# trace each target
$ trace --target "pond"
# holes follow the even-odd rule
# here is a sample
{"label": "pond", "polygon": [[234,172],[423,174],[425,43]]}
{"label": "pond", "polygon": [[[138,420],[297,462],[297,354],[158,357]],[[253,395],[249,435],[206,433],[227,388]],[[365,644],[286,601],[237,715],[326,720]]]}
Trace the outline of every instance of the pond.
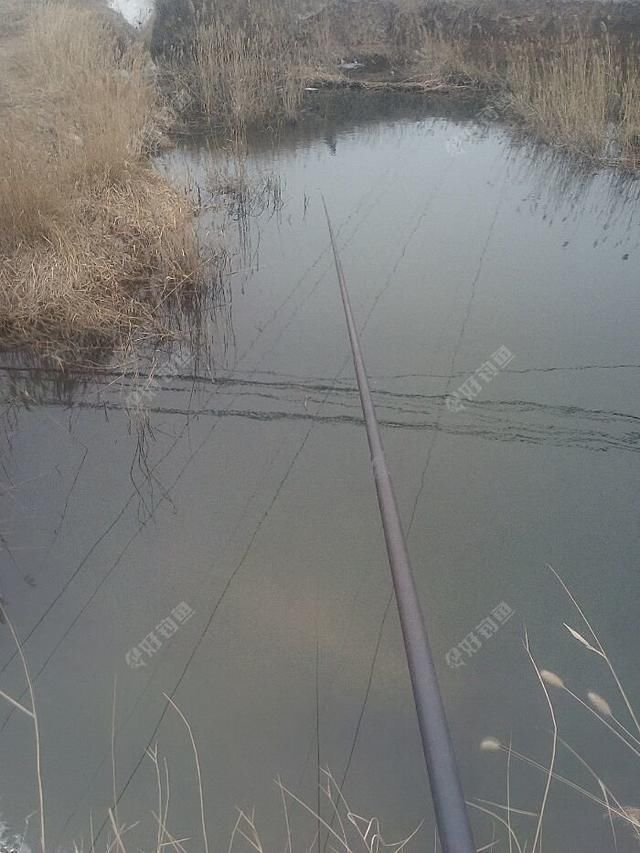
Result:
{"label": "pond", "polygon": [[[560,735],[626,807],[638,808],[638,732],[604,659],[571,635],[563,623],[595,642],[550,566],[566,584],[593,623],[633,707],[640,711],[637,654],[639,612],[637,455],[640,450],[638,264],[638,186],[608,174],[587,174],[548,152],[517,143],[505,129],[424,102],[327,99],[318,102],[314,115],[274,139],[250,139],[241,170],[251,191],[231,193],[222,208],[208,192],[212,173],[238,168],[206,137],[187,139],[158,166],[201,196],[201,241],[205,255],[223,243],[234,248],[227,272],[199,332],[160,358],[153,377],[139,363],[122,376],[116,361],[95,373],[57,373],[24,357],[4,355],[2,371],[1,591],[31,672],[39,718],[49,847],[63,850],[102,831],[96,849],[104,849],[115,788],[120,823],[129,826],[129,849],[151,846],[158,806],[155,748],[163,792],[169,778],[168,826],[189,850],[203,850],[198,781],[189,731],[166,693],[187,719],[198,749],[210,850],[226,849],[240,809],[253,814],[265,850],[286,848],[286,822],[276,778],[329,823],[332,805],[317,790],[328,768],[356,815],[379,818],[386,841],[397,841],[425,822],[408,849],[433,849],[434,822],[348,343],[322,205],[324,196],[333,219],[458,757],[478,844],[510,851],[505,828],[481,809],[506,817],[509,801],[514,831],[531,845],[553,745],[553,719],[524,641],[538,666],[558,674],[568,689],[550,688]],[[550,788],[543,830],[545,852],[613,850],[636,850],[633,827],[607,813],[598,781],[560,741],[554,770],[588,795],[557,779]],[[0,815],[17,834],[38,804],[32,722],[28,716],[4,702],[0,707]],[[0,626],[0,689],[30,707],[25,678],[8,626]],[[294,848],[330,849],[323,825],[286,795]],[[599,719],[586,691],[603,696],[629,736],[611,718]],[[513,745],[513,756],[479,748],[488,736]],[[131,398],[142,382],[144,418],[131,414]],[[30,817],[27,844],[37,848],[37,817]]]}

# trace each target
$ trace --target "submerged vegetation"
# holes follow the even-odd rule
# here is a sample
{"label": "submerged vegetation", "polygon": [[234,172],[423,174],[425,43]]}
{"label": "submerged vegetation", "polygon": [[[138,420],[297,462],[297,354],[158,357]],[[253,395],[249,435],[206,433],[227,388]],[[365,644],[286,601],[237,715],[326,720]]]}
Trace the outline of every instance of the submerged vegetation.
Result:
{"label": "submerged vegetation", "polygon": [[190,276],[198,262],[191,201],[165,183],[145,160],[157,141],[159,107],[148,56],[134,40],[100,11],[63,2],[40,3],[27,17],[14,16],[15,26],[0,42],[0,117],[0,160],[0,332],[6,344],[36,343],[54,354],[79,344],[101,343],[124,339],[135,327],[162,332],[159,305]]}

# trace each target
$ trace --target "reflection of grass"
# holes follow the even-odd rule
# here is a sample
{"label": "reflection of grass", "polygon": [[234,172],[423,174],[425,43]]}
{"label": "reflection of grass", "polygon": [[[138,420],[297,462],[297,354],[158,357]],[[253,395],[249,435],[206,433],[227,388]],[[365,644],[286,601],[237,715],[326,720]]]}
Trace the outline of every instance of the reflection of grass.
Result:
{"label": "reflection of grass", "polygon": [[[595,691],[587,691],[586,700],[569,688],[558,674],[539,667],[532,655],[527,637],[525,647],[548,704],[553,730],[552,749],[549,764],[546,766],[521,753],[494,737],[486,737],[481,744],[481,749],[491,752],[504,752],[507,757],[507,805],[481,801],[470,804],[499,822],[506,830],[509,848],[522,853],[526,850],[535,853],[542,851],[542,831],[545,812],[548,806],[551,783],[555,782],[577,793],[602,809],[609,819],[614,845],[617,849],[614,818],[623,822],[633,833],[636,840],[640,843],[640,807],[624,805],[619,798],[590,764],[559,735],[553,699],[553,691],[560,690],[592,716],[607,733],[623,744],[634,758],[640,758],[640,722],[611,660],[587,617],[577,601],[562,579],[552,567],[548,566],[571,601],[583,623],[586,636],[571,626],[564,624],[570,635],[588,651],[603,660],[615,684],[619,696],[630,719],[630,723],[626,725],[615,715],[609,702]],[[528,812],[511,808],[509,791],[511,762],[514,759],[541,772],[546,779],[541,805],[536,812]],[[556,771],[556,755],[559,746],[563,747],[594,780],[598,790],[596,794]],[[514,827],[518,815],[535,819],[535,832],[532,847],[525,843]],[[489,804],[493,810],[486,809]]]}
{"label": "reflection of grass", "polygon": [[229,216],[235,221],[245,221],[250,217],[259,216],[266,211],[276,213],[284,207],[282,179],[275,173],[259,174],[252,174],[248,171],[245,156],[236,152],[222,167],[211,168],[208,173],[208,182],[213,194],[221,200]]}
{"label": "reflection of grass", "polygon": [[158,105],[148,61],[142,49],[98,11],[64,2],[34,3],[0,45],[0,332],[5,343],[37,343],[51,348],[98,340],[125,339],[140,323],[157,330],[158,306],[191,274],[197,261],[192,219],[193,207],[186,198],[172,189],[144,163],[153,138]]}

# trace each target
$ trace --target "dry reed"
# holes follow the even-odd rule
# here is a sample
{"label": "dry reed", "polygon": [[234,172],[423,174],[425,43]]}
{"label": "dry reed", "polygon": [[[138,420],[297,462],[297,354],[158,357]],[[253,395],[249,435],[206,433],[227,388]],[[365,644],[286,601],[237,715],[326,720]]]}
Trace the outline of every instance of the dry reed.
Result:
{"label": "dry reed", "polygon": [[442,30],[438,29],[432,32],[425,32],[422,42],[415,55],[416,69],[422,76],[426,73],[430,78],[453,82],[462,82],[479,87],[494,87],[500,80],[499,71],[493,45],[488,45],[486,50],[479,55],[468,46],[464,41],[451,39]]}
{"label": "dry reed", "polygon": [[[173,86],[189,93],[184,103],[201,111],[214,123],[237,129],[295,116],[300,109],[305,83],[333,85],[340,81],[339,59],[357,59],[360,78],[391,82],[423,82],[425,89],[473,88],[503,114],[510,114],[542,140],[581,156],[632,169],[640,168],[640,61],[635,43],[622,35],[609,33],[596,8],[586,8],[563,22],[550,21],[542,5],[523,18],[516,2],[502,9],[490,2],[475,6],[454,2],[430,5],[423,0],[352,0],[348,3],[277,3],[273,0],[170,0],[160,0],[156,24],[171,43],[171,29],[164,20],[174,8],[174,41]],[[183,11],[175,18],[175,2]]]}
{"label": "dry reed", "polygon": [[[568,633],[582,647],[605,663],[617,689],[618,698],[630,719],[625,725],[614,712],[608,699],[591,690],[586,693],[586,700],[570,689],[563,678],[555,672],[539,667],[531,653],[528,638],[525,633],[525,649],[541,686],[550,712],[553,726],[552,757],[547,767],[494,737],[485,737],[480,745],[481,750],[489,752],[505,752],[509,763],[512,758],[541,772],[545,778],[545,788],[540,808],[532,813],[507,809],[507,821],[503,821],[497,814],[481,808],[505,826],[509,834],[509,846],[513,845],[521,853],[530,847],[512,828],[512,821],[518,814],[537,819],[531,853],[542,850],[542,827],[545,811],[548,807],[550,786],[552,780],[573,791],[602,808],[608,817],[616,849],[614,818],[620,819],[631,831],[636,841],[640,841],[640,809],[634,806],[625,806],[589,763],[558,734],[555,706],[550,689],[567,696],[594,719],[611,735],[624,745],[634,760],[640,758],[640,721],[614,666],[597,633],[573,594],[553,567],[547,565],[567,596],[583,623],[586,636],[565,623]],[[595,794],[571,779],[559,774],[554,767],[558,744],[562,746],[597,783],[600,794]]]}
{"label": "dry reed", "polygon": [[145,162],[158,105],[149,63],[140,46],[116,32],[109,20],[93,9],[62,2],[40,4],[24,23],[23,32],[5,39],[0,56],[2,83],[0,117],[7,113],[0,130],[0,283],[0,333],[5,344],[37,343],[57,347],[98,339],[102,341],[123,335],[136,324],[155,322],[154,307],[162,301],[162,294],[190,274],[197,257],[190,202],[160,179]]}
{"label": "dry reed", "polygon": [[221,4],[215,4],[200,11],[194,18],[186,45],[170,50],[170,87],[189,94],[185,101],[213,123],[235,130],[281,118],[292,119],[298,111],[302,100],[304,82],[300,67],[303,63],[303,47],[296,37],[293,17],[289,11],[273,0],[263,0],[257,3],[240,3],[231,8]]}
{"label": "dry reed", "polygon": [[433,78],[466,80],[498,95],[497,103],[519,121],[539,139],[576,155],[625,168],[636,169],[640,166],[640,60],[634,45],[625,45],[607,35],[595,36],[578,32],[570,39],[543,38],[536,41],[509,42],[492,38],[476,41],[453,36],[437,28],[426,33],[420,53],[420,70]]}
{"label": "dry reed", "polygon": [[563,45],[549,54],[540,44],[514,48],[508,55],[508,80],[514,109],[540,137],[591,157],[604,154],[614,131],[612,120],[620,83],[616,75],[615,61],[609,46],[584,37]]}
{"label": "dry reed", "polygon": [[[352,811],[333,775],[322,768],[320,791],[337,823],[335,827],[282,783],[279,777],[276,781],[281,795],[287,840],[286,853],[294,852],[290,815],[292,804],[312,818],[312,825],[316,833],[310,846],[305,842],[300,849],[307,850],[322,842],[318,833],[323,827],[328,845],[338,853],[377,853],[382,848],[391,848],[397,853],[402,853],[421,828],[422,822],[406,837],[391,844],[384,840],[378,818],[361,816]],[[36,757],[36,785],[38,792],[39,846],[41,853],[46,853],[47,843],[43,759],[44,754],[36,698],[28,666],[20,640],[4,607],[0,601],[0,613],[9,628],[20,659],[31,703],[31,710],[0,689],[0,697],[32,719]],[[188,853],[185,846],[192,838],[176,838],[167,827],[171,793],[167,759],[159,755],[159,748],[156,744],[147,748],[146,755],[153,765],[157,794],[157,810],[152,810],[151,815],[156,825],[151,831],[145,829],[149,845],[144,848],[160,853],[168,849],[180,853]],[[116,685],[114,681],[112,708],[111,751],[113,802],[106,808],[106,816],[100,828],[95,831],[93,816],[90,817],[90,850],[103,849],[108,853],[117,850],[121,853],[127,853],[128,835],[140,822],[129,824],[119,818],[116,766]],[[174,709],[188,734],[195,767],[203,850],[208,853],[209,847],[206,812],[206,797],[198,745],[190,722],[173,698],[163,692],[167,705]],[[238,814],[228,845],[228,853],[234,853],[238,844],[246,840],[256,853],[265,853],[254,816],[238,808]],[[11,837],[12,848],[24,849],[26,830],[25,834]],[[0,843],[9,838],[7,826],[0,821]],[[103,832],[108,826],[111,830],[98,849]],[[76,853],[84,849],[84,844],[73,843]]]}

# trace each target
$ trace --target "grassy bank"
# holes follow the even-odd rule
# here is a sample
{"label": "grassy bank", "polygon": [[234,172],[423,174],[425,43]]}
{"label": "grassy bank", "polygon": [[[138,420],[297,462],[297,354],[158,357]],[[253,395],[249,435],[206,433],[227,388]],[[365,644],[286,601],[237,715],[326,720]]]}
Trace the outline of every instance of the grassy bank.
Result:
{"label": "grassy bank", "polygon": [[[159,0],[151,38],[152,49],[166,67],[168,84],[186,111],[227,127],[238,128],[294,118],[302,106],[305,86],[338,85],[432,91],[469,92],[495,105],[499,113],[549,143],[585,157],[632,169],[640,167],[640,61],[634,33],[640,34],[640,6],[631,12],[626,4],[563,3],[553,16],[544,4],[523,6],[518,0],[470,5],[456,2],[426,3],[422,0],[356,0],[303,6],[267,0],[227,3],[223,0]],[[354,70],[345,73],[343,59],[359,62]]]}
{"label": "grassy bank", "polygon": [[512,49],[508,53],[507,77],[511,108],[524,124],[545,141],[564,148],[581,156],[600,160],[635,170],[640,167],[640,69],[637,54],[623,55],[619,46],[608,37],[597,39],[583,35],[573,41],[555,46],[540,56],[534,44]]}
{"label": "grassy bank", "polygon": [[86,344],[121,342],[132,334],[155,335],[166,333],[166,304],[186,289],[193,289],[198,260],[191,199],[169,187],[148,165],[148,154],[159,144],[160,87],[183,118],[204,120],[233,134],[296,119],[304,107],[305,88],[326,85],[464,93],[492,104],[498,114],[545,142],[585,158],[633,170],[640,168],[640,14],[638,5],[564,2],[552,16],[547,7],[510,0],[473,5],[419,0],[307,0],[160,0],[147,36],[151,55],[130,29],[95,0],[0,1],[0,341],[7,346],[35,343],[57,353]]}
{"label": "grassy bank", "polygon": [[0,337],[4,345],[36,344],[58,354],[80,346],[126,340],[135,329],[154,334],[163,332],[162,309],[168,294],[180,288],[198,265],[192,204],[153,172],[146,159],[157,138],[158,102],[149,58],[123,25],[120,29],[99,7],[62,2],[45,2],[22,6],[1,0],[0,19],[5,25],[0,38]]}

